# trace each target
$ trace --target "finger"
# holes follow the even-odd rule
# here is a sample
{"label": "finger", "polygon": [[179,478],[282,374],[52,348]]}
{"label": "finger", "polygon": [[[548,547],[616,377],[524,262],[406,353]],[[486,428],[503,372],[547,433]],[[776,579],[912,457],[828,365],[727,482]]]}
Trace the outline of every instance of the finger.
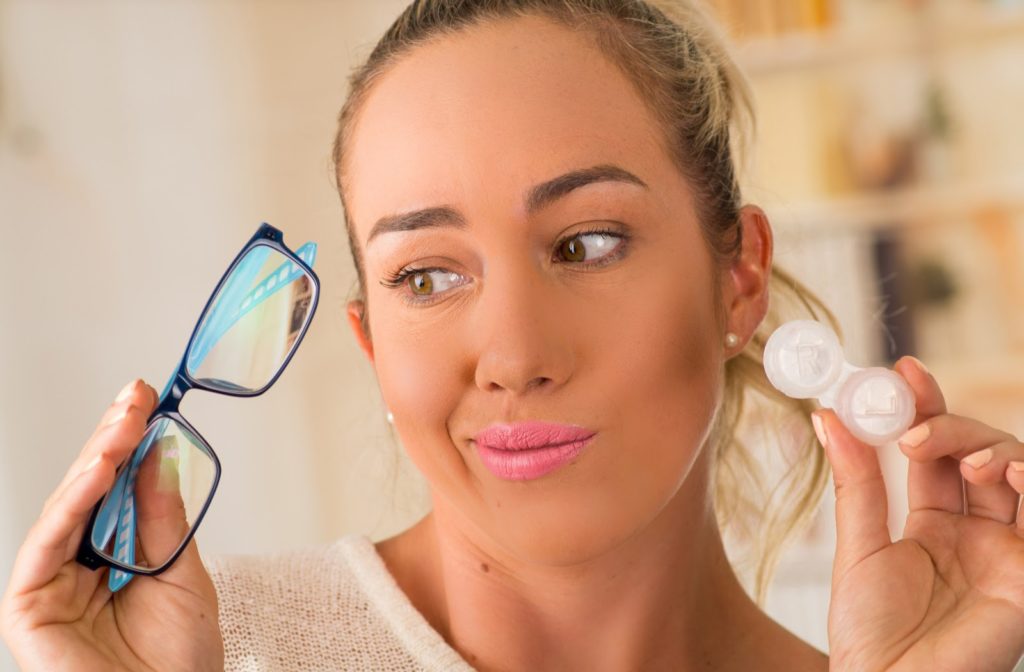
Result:
{"label": "finger", "polygon": [[[142,379],[135,379],[124,386],[111,404],[104,412],[99,422],[85,445],[88,446],[90,440],[94,437],[106,426],[120,415],[124,408],[130,405],[142,406],[144,400],[148,398],[148,387]],[[84,447],[79,455],[84,455],[86,451]]]}
{"label": "finger", "polygon": [[156,388],[141,378],[137,378],[122,389],[113,403],[103,414],[92,434],[95,434],[112,420],[118,413],[118,409],[129,405],[133,405],[142,408],[155,409],[160,401],[160,395]]}
{"label": "finger", "polygon": [[1012,438],[970,454],[961,460],[960,470],[967,482],[967,513],[1005,523],[1013,523],[1017,515],[1020,494],[1007,479],[1007,473],[1010,462],[1016,460],[1024,460],[1024,445]]}
{"label": "finger", "polygon": [[150,415],[157,401],[157,395],[155,389],[144,383],[140,378],[124,387],[116,402],[108,408],[94,433],[87,441],[81,452],[69,468],[61,482],[43,505],[44,513],[67,486],[72,481],[102,452],[107,443],[113,437],[116,442],[116,434],[124,431],[124,422],[132,427],[132,422],[127,416],[140,409],[144,417],[143,421]]}
{"label": "finger", "polygon": [[[178,549],[188,534],[193,524],[178,486],[179,473],[176,467],[172,467],[165,463],[158,466],[155,460],[150,462],[148,476],[143,474],[147,467],[144,463],[139,473],[138,506],[139,523],[138,536],[139,548],[149,562],[148,567],[157,567],[165,564]],[[205,575],[205,571],[194,537],[169,567],[154,578],[159,581],[193,591],[196,587],[196,577]],[[143,484],[144,479],[151,481]]]}
{"label": "finger", "polygon": [[11,576],[9,588],[14,595],[29,593],[49,583],[58,573],[61,567],[73,557],[86,522],[94,505],[112,485],[116,466],[107,458],[100,456],[95,463],[78,475],[55,501],[48,512],[37,520],[29,532],[17,555]]}
{"label": "finger", "polygon": [[[957,460],[949,457],[941,457],[933,460],[920,461],[910,460],[908,467],[908,506],[910,512],[926,509],[933,509],[962,514],[964,501],[964,485]],[[911,427],[911,431],[927,420],[947,413],[946,402],[937,382],[920,361],[911,356],[904,356],[895,363],[894,368],[906,381],[915,394],[916,415]]]}
{"label": "finger", "polygon": [[[144,408],[154,408],[158,400],[158,394],[154,388],[141,379],[137,379],[124,388],[119,395],[103,414],[90,439],[98,434],[119,415],[121,410],[129,405],[133,405]],[[84,447],[82,453],[86,453]]]}
{"label": "finger", "polygon": [[130,406],[134,406],[143,409],[147,418],[155,408],[158,402],[158,394],[153,387],[145,383],[141,378],[125,387],[130,390],[128,394],[122,396],[111,405],[104,414],[89,440],[85,444],[79,458],[84,464],[90,462],[95,451],[90,451],[91,446],[95,444],[95,439],[107,431],[109,427],[123,417],[123,410]]}
{"label": "finger", "polygon": [[932,417],[947,413],[946,401],[937,381],[920,360],[908,355],[901,358],[895,363],[893,368],[906,380],[915,393],[916,415],[912,427]]}
{"label": "finger", "polygon": [[[1024,495],[1024,461],[1011,461],[1008,466],[1005,474],[1007,482],[1011,485],[1018,494]],[[1024,500],[1018,506],[1018,510],[1016,518],[1016,525],[1019,531],[1024,532]]]}
{"label": "finger", "polygon": [[100,422],[86,441],[80,453],[72,463],[61,481],[44,504],[44,512],[67,486],[95,456],[94,451],[89,450],[95,443],[97,436],[103,432],[108,426],[117,422],[125,415],[130,407],[143,405],[138,401],[138,390],[145,386],[141,379],[135,379],[124,386],[101,417]]}
{"label": "finger", "polygon": [[1016,441],[1016,437],[1004,431],[992,427],[976,419],[948,413],[930,418],[910,430],[897,440],[900,449],[910,460],[923,461],[935,460],[940,457],[948,456],[958,460],[992,445],[1006,441]]}
{"label": "finger", "polygon": [[61,566],[73,558],[92,508],[112,486],[116,469],[141,440],[147,417],[138,407],[130,406],[127,415],[100,434],[91,450],[92,458],[49,503],[30,531],[19,552],[19,558],[24,558],[19,575],[18,590],[27,591],[34,590],[52,580]]}
{"label": "finger", "polygon": [[849,432],[831,409],[823,409],[812,413],[816,431],[832,467],[836,501],[835,509],[837,536],[834,575],[841,576],[851,567],[891,544],[888,522],[887,494],[876,449],[860,441]]}
{"label": "finger", "polygon": [[967,513],[1007,523],[1012,522],[1016,514],[1018,495],[1005,481],[1003,476],[1008,462],[1013,459],[1024,459],[1024,448],[1013,435],[994,428],[978,420],[952,414],[945,414],[930,418],[908,432],[898,440],[899,447],[911,460],[924,461],[948,457],[958,461],[958,472],[966,482]]}
{"label": "finger", "polygon": [[107,455],[114,459],[123,460],[140,439],[144,431],[148,411],[130,403],[124,410],[123,414],[119,414],[107,425],[100,430],[88,443],[82,453],[72,464],[61,483],[45,502],[41,516],[45,515],[62,495],[65,489],[90,465],[101,455]]}
{"label": "finger", "polygon": [[[165,571],[154,577],[158,581],[179,587],[194,593],[197,589],[212,588],[209,582],[206,569],[202,561],[195,538],[193,537],[173,564]],[[213,595],[215,600],[215,591],[211,591]]]}
{"label": "finger", "polygon": [[140,466],[136,490],[136,508],[138,520],[138,530],[139,548],[145,551],[151,567],[162,565],[179,547],[189,531],[189,524],[185,504],[182,496],[179,470],[180,458],[177,436],[169,434],[154,443]]}

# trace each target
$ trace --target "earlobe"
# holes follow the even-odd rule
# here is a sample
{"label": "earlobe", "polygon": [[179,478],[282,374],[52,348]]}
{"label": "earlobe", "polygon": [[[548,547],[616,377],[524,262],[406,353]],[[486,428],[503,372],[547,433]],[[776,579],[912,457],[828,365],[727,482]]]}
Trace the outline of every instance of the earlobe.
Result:
{"label": "earlobe", "polygon": [[363,301],[354,300],[347,303],[347,312],[349,323],[359,345],[364,352],[372,364],[374,360],[373,346],[368,336],[364,331],[362,323],[362,319],[364,314],[365,306]]}

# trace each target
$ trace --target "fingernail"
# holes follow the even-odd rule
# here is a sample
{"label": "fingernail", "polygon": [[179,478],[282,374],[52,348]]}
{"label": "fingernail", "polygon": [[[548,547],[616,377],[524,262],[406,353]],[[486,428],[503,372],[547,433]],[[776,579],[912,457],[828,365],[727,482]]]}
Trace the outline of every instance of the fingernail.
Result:
{"label": "fingernail", "polygon": [[814,425],[815,432],[822,446],[826,448],[828,447],[828,436],[824,427],[824,423],[821,417],[816,412],[811,415],[813,427]]}
{"label": "fingernail", "polygon": [[931,375],[930,371],[927,368],[920,360],[912,356],[908,356],[919,370],[927,376]]}
{"label": "fingernail", "polygon": [[962,459],[962,462],[966,463],[972,467],[977,469],[989,463],[993,456],[993,450],[988,448],[969,455]]}
{"label": "fingernail", "polygon": [[119,393],[115,399],[115,403],[122,401],[130,396],[136,387],[141,381],[141,379],[135,379],[126,385]]}
{"label": "fingernail", "polygon": [[1024,472],[1024,461],[1010,461],[1009,466],[1016,472]]}
{"label": "fingernail", "polygon": [[913,448],[919,445],[930,436],[930,425],[922,423],[908,431],[896,441],[901,445],[908,448]]}

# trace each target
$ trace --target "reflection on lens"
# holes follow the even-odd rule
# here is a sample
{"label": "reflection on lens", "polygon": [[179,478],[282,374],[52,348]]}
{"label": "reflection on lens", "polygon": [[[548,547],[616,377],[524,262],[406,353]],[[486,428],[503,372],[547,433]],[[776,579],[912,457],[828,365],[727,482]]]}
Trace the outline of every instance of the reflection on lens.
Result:
{"label": "reflection on lens", "polygon": [[122,467],[112,489],[103,501],[91,532],[92,546],[100,554],[130,567],[156,569],[166,564],[182,545],[212,494],[217,470],[215,461],[203,443],[184,426],[167,417],[161,417],[154,420],[147,429],[142,441]]}
{"label": "reflection on lens", "polygon": [[235,267],[221,288],[201,322],[186,358],[186,364],[189,375],[209,386],[229,391],[254,391],[264,388],[281,368],[306,325],[311,311],[314,283],[304,269],[273,248],[260,244],[248,252]]}

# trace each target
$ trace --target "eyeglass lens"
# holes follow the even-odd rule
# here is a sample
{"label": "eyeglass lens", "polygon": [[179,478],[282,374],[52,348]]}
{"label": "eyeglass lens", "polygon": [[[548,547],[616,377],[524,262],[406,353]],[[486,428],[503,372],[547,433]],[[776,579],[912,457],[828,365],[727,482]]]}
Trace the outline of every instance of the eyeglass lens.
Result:
{"label": "eyeglass lens", "polygon": [[239,262],[221,288],[204,317],[186,357],[186,367],[190,376],[208,386],[227,391],[255,391],[267,385],[278,372],[291,352],[312,308],[313,281],[301,267],[273,248],[261,244],[249,251]]}
{"label": "eyeglass lens", "polygon": [[112,489],[103,501],[92,530],[92,544],[98,553],[130,567],[152,569],[165,564],[178,550],[202,511],[212,491],[216,470],[215,464],[204,444],[185,427],[169,417],[157,417],[149,425],[141,443],[122,468]]}

